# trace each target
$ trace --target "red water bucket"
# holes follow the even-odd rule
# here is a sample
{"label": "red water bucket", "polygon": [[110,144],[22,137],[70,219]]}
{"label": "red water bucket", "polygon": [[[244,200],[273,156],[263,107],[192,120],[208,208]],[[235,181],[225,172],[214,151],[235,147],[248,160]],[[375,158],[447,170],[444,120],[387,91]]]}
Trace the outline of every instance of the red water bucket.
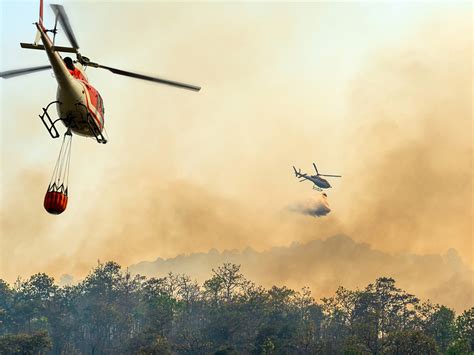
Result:
{"label": "red water bucket", "polygon": [[62,192],[52,191],[48,191],[45,196],[44,201],[44,207],[48,213],[56,215],[61,214],[65,210],[67,206],[68,198],[67,194]]}

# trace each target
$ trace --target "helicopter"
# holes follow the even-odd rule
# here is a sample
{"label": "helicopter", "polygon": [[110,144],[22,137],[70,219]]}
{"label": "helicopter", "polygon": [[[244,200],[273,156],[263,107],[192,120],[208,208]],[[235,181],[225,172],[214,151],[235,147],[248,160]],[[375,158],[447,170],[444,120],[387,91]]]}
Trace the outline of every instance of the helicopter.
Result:
{"label": "helicopter", "polygon": [[[45,50],[50,64],[46,65],[5,71],[0,71],[0,77],[6,79],[45,70],[52,69],[58,85],[56,99],[43,108],[43,113],[39,116],[49,134],[53,138],[59,138],[57,122],[61,122],[66,128],[61,148],[44,201],[45,210],[52,214],[60,214],[66,209],[68,198],[68,181],[72,134],[91,138],[102,144],[107,143],[107,136],[104,126],[104,105],[103,100],[97,89],[90,84],[85,71],[88,67],[108,70],[114,74],[130,77],[194,91],[200,91],[201,87],[193,85],[118,69],[93,62],[79,52],[79,46],[63,6],[55,4],[50,4],[55,16],[54,29],[46,29],[43,22],[43,0],[40,0],[39,19],[35,24],[37,31],[34,43],[20,43],[21,47],[26,49]],[[71,46],[69,47],[55,45],[58,21],[61,26]],[[52,104],[56,104],[58,118],[53,120],[48,111]],[[73,60],[69,57],[62,58],[59,53],[74,53],[77,59]],[[48,34],[52,33],[52,40]]]}
{"label": "helicopter", "polygon": [[313,161],[313,165],[316,172],[316,175],[308,175],[304,173],[301,173],[301,169],[297,170],[293,165],[294,173],[297,178],[301,178],[300,182],[302,182],[306,180],[313,182],[313,189],[318,190],[316,191],[321,191],[324,189],[331,188],[331,186],[327,180],[321,177],[321,176],[330,177],[343,177],[339,175],[319,174],[316,164]]}
{"label": "helicopter", "polygon": [[[25,68],[0,72],[0,77],[6,79],[52,68],[58,86],[56,100],[48,104],[40,117],[52,138],[58,138],[59,134],[56,125],[59,120],[66,126],[67,131],[82,136],[95,138],[97,142],[105,144],[107,140],[104,134],[104,106],[102,98],[98,91],[90,84],[84,70],[89,67],[105,69],[115,74],[172,86],[195,91],[202,89],[197,86],[145,75],[114,68],[90,61],[90,59],[79,52],[79,46],[63,6],[55,4],[50,5],[56,17],[54,29],[46,29],[43,23],[43,0],[40,0],[39,21],[35,23],[37,30],[36,38],[34,43],[20,43],[21,47],[27,49],[45,50],[49,60],[50,65]],[[71,46],[72,47],[56,46],[55,42],[58,20]],[[48,112],[48,108],[55,103],[59,118],[53,121]],[[62,58],[58,52],[74,53],[77,60],[73,61],[70,57]],[[53,40],[49,37],[48,33],[53,33]],[[38,43],[41,38],[42,44]]]}

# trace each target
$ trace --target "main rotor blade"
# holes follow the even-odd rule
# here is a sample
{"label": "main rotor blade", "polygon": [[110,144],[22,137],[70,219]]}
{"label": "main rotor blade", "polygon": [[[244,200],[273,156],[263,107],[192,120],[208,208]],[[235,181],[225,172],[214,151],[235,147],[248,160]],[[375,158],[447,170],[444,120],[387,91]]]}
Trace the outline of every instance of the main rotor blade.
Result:
{"label": "main rotor blade", "polygon": [[74,47],[76,50],[80,48],[74,34],[67,15],[62,5],[54,4],[50,5],[58,19],[72,47]]}
{"label": "main rotor blade", "polygon": [[339,175],[335,175],[323,174],[319,174],[319,176],[334,177],[343,177]]}
{"label": "main rotor blade", "polygon": [[313,165],[317,174],[319,175],[319,173],[315,163],[313,161]]}
{"label": "main rotor blade", "polygon": [[40,71],[52,68],[51,67],[50,65],[47,65],[43,66],[34,67],[19,69],[0,72],[0,77],[7,79],[18,76],[28,74],[39,71]]}
{"label": "main rotor blade", "polygon": [[201,87],[169,80],[164,79],[156,77],[153,77],[141,74],[130,72],[114,68],[98,64],[96,67],[106,69],[110,71],[115,74],[126,76],[138,79],[159,83],[173,86],[186,89],[196,91],[200,91]]}

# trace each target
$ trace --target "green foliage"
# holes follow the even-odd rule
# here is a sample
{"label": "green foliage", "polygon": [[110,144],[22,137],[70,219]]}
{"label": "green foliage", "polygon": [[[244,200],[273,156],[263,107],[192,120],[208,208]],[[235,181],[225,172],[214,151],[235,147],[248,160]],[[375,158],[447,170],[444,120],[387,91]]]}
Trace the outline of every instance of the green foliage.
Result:
{"label": "green foliage", "polygon": [[172,354],[171,349],[167,339],[162,336],[157,336],[154,334],[149,332],[145,332],[130,340],[128,347],[130,353],[143,355],[148,354],[154,354],[159,355]]}
{"label": "green foliage", "polygon": [[11,318],[12,311],[11,309],[12,301],[14,294],[13,290],[11,290],[8,284],[2,280],[0,280],[0,335],[7,329],[7,325],[11,325],[13,321]]}
{"label": "green foliage", "polygon": [[397,355],[433,355],[438,353],[436,343],[433,338],[428,336],[419,330],[405,330],[392,333],[388,335],[386,343],[382,353],[384,354]]}
{"label": "green foliage", "polygon": [[0,336],[0,354],[39,354],[43,353],[47,351],[52,348],[52,343],[51,339],[46,332],[38,332],[33,334],[11,334]]}
{"label": "green foliage", "polygon": [[447,349],[446,354],[449,355],[467,355],[472,354],[470,345],[469,340],[460,338],[462,339],[457,339],[450,344]]}
{"label": "green foliage", "polygon": [[425,330],[426,334],[432,337],[436,341],[441,352],[445,353],[449,345],[454,339],[455,333],[455,329],[454,322],[455,316],[454,311],[444,306],[437,306],[431,316],[427,321],[425,325]]}
{"label": "green foliage", "polygon": [[372,354],[371,350],[364,344],[359,342],[361,341],[356,337],[352,336],[347,338],[346,338],[343,349],[343,354],[346,355],[361,355]]}
{"label": "green foliage", "polygon": [[134,276],[113,262],[98,264],[82,282],[73,286],[56,287],[53,279],[44,274],[37,274],[25,281],[19,279],[12,288],[0,279],[0,354],[44,354],[48,352],[58,354],[332,354],[435,354],[439,351],[448,354],[470,354],[473,346],[474,309],[468,310],[456,318],[453,311],[443,306],[420,302],[417,298],[396,287],[394,279],[380,278],[362,290],[353,291],[340,287],[332,297],[323,298],[321,304],[315,301],[307,287],[298,292],[284,286],[265,289],[248,280],[241,274],[239,265],[226,263],[212,271],[212,275],[202,286],[188,276],[171,273],[163,277],[147,279],[138,275]]}
{"label": "green foliage", "polygon": [[467,342],[469,345],[469,351],[474,351],[474,306],[470,309],[465,311],[457,317],[455,325],[455,331],[457,339]]}

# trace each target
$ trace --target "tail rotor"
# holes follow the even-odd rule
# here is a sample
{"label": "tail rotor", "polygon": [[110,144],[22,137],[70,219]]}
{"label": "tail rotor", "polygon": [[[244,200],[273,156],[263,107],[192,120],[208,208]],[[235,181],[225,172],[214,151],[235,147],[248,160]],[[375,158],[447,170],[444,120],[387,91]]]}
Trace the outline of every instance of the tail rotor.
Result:
{"label": "tail rotor", "polygon": [[301,175],[301,169],[296,170],[296,169],[293,165],[294,172],[296,177],[301,177],[302,173]]}

